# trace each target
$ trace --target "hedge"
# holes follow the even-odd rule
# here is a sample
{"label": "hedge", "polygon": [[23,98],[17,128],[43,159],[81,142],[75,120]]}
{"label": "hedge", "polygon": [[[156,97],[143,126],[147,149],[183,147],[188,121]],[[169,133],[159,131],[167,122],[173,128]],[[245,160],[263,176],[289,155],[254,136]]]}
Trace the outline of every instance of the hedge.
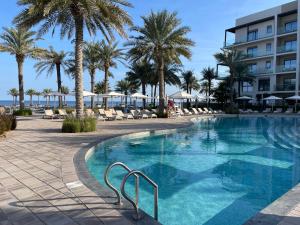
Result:
{"label": "hedge", "polygon": [[63,133],[74,133],[87,132],[91,132],[96,131],[96,119],[94,118],[86,118],[80,119],[69,117],[71,118],[67,118],[63,121],[62,130]]}

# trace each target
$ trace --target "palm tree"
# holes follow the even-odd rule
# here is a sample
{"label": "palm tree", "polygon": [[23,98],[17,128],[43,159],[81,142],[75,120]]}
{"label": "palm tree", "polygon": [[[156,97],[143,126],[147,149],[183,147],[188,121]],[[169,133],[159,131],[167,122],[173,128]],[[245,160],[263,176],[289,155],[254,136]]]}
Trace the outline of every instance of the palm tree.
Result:
{"label": "palm tree", "polygon": [[[212,92],[213,85],[212,81],[217,78],[217,76],[215,72],[214,68],[209,67],[205,68],[204,68],[201,73],[202,73],[203,78],[200,80],[205,81],[207,82],[208,92],[208,96],[211,96]],[[210,99],[209,100],[210,102]]]}
{"label": "palm tree", "polygon": [[34,105],[33,104],[32,99],[36,92],[34,89],[29,89],[26,91],[26,95],[30,96],[30,106]]}
{"label": "palm tree", "polygon": [[[112,67],[117,67],[117,62],[121,62],[121,64],[124,59],[125,61],[125,54],[124,54],[122,49],[118,49],[117,44],[117,43],[111,44],[113,43],[106,44],[103,40],[100,44],[100,49],[99,53],[100,53],[102,67],[104,71],[105,75],[104,76],[105,93],[107,93],[108,92],[109,80],[108,81],[110,71],[108,70]],[[104,102],[105,108],[106,110],[107,108],[107,100],[106,98]]]}
{"label": "palm tree", "polygon": [[127,105],[127,97],[128,95],[136,92],[139,86],[137,82],[131,81],[127,78],[128,79],[125,79],[118,81],[116,85],[116,89],[114,90],[121,92],[123,94],[125,94],[125,105]]}
{"label": "palm tree", "polygon": [[236,69],[235,67],[236,73],[236,77],[233,79],[238,82],[238,97],[242,96],[241,95],[241,90],[242,82],[247,82],[252,83],[254,79],[253,77],[248,75],[248,65],[246,63],[240,62],[236,64]]}
{"label": "palm tree", "polygon": [[159,111],[161,116],[163,116],[165,100],[165,91],[164,87],[165,83],[165,79],[164,70],[166,62],[173,62],[181,65],[180,55],[191,59],[191,52],[189,48],[195,44],[185,36],[190,30],[190,28],[185,26],[180,28],[181,21],[177,17],[177,13],[170,13],[165,10],[157,13],[152,12],[148,17],[142,17],[144,23],[143,27],[133,27],[132,30],[139,33],[140,35],[131,39],[126,45],[133,47],[128,51],[132,61],[137,61],[143,59],[150,60],[154,60],[159,76]]}
{"label": "palm tree", "polygon": [[[61,86],[61,93],[65,95],[68,95],[69,93],[69,88],[66,86]],[[64,106],[66,103],[66,96],[64,96]]]}
{"label": "palm tree", "polygon": [[18,0],[19,5],[23,6],[22,12],[13,21],[22,27],[31,27],[42,22],[42,24],[39,30],[39,36],[47,33],[50,28],[53,27],[53,33],[55,27],[60,27],[61,33],[60,31],[61,37],[67,36],[70,40],[75,33],[75,62],[76,67],[75,72],[75,85],[76,107],[76,114],[78,118],[82,118],[84,109],[83,98],[83,54],[84,32],[84,28],[86,28],[90,35],[96,35],[97,30],[100,30],[106,39],[113,38],[113,31],[115,31],[122,36],[126,36],[123,26],[132,24],[130,17],[121,7],[131,7],[131,4],[124,0],[75,0],[77,1],[71,0],[49,0],[45,1],[35,0]]}
{"label": "palm tree", "polygon": [[[155,71],[154,73],[153,65],[147,62],[140,62],[138,63],[132,63],[134,64],[130,67],[130,71],[126,73],[127,78],[130,82],[142,87],[142,94],[145,95],[146,95],[146,88],[149,83],[151,79],[151,77],[155,76]],[[146,101],[144,98],[143,100],[143,105],[144,109],[146,105]]]}
{"label": "palm tree", "polygon": [[[36,63],[34,67],[35,67],[37,74],[39,75],[45,71],[46,71],[47,75],[48,76],[52,75],[55,68],[56,71],[57,79],[57,89],[60,94],[61,92],[62,83],[61,74],[61,67],[65,72],[67,68],[67,64],[66,57],[67,57],[69,53],[62,51],[58,52],[54,50],[55,49],[51,46],[50,45],[49,50],[45,50],[41,56],[40,57],[40,61]],[[62,107],[62,97],[59,97],[59,107]]]}
{"label": "palm tree", "polygon": [[17,99],[17,97],[19,94],[18,90],[15,88],[13,88],[8,91],[8,95],[11,95],[13,98],[13,105],[16,105]]}
{"label": "palm tree", "polygon": [[[94,88],[94,93],[100,95],[98,94],[105,94],[106,92],[105,87],[106,89],[104,81],[102,81],[97,83],[96,84]],[[97,101],[98,103],[96,104],[99,104],[99,96],[97,97]],[[108,92],[110,89],[110,87],[108,87]]]}
{"label": "palm tree", "polygon": [[23,66],[25,58],[30,57],[37,57],[40,52],[41,54],[41,49],[34,47],[34,45],[37,39],[35,36],[36,33],[23,28],[17,27],[19,28],[4,28],[4,33],[0,37],[3,42],[0,45],[0,52],[6,52],[11,55],[15,56],[18,67],[18,73],[19,93],[20,109],[24,109],[25,105],[24,104],[24,95]]}
{"label": "palm tree", "polygon": [[182,75],[183,82],[182,83],[182,89],[186,90],[187,93],[191,94],[192,92],[192,90],[199,90],[200,88],[199,82],[195,76],[194,75],[192,71],[185,71],[187,72],[183,72]]}
{"label": "palm tree", "polygon": [[[90,76],[91,82],[91,92],[94,93],[95,84],[95,80],[96,70],[100,68],[101,68],[100,57],[100,44],[99,42],[95,43],[96,42],[91,42],[85,44],[83,52],[84,57],[83,61],[84,69],[85,67],[88,71]],[[94,98],[95,97],[91,96],[91,108],[95,107],[94,106]]]}
{"label": "palm tree", "polygon": [[39,97],[38,98],[38,105],[40,105],[40,96],[43,94],[41,92],[37,91],[35,92],[35,96]]}
{"label": "palm tree", "polygon": [[240,63],[244,56],[242,52],[240,51],[233,50],[227,49],[222,49],[222,52],[218,53],[214,55],[219,64],[224,66],[228,67],[229,71],[229,76],[227,81],[230,89],[230,100],[231,104],[233,103],[234,89],[234,83],[238,75],[237,74],[237,67],[238,69]]}
{"label": "palm tree", "polygon": [[200,83],[200,90],[199,88],[200,93],[204,93],[206,97],[210,96],[209,93],[209,85],[207,81],[204,81]]}
{"label": "palm tree", "polygon": [[46,105],[49,105],[50,103],[50,97],[49,93],[53,92],[52,91],[52,89],[44,89],[42,93],[44,96],[46,100]]}

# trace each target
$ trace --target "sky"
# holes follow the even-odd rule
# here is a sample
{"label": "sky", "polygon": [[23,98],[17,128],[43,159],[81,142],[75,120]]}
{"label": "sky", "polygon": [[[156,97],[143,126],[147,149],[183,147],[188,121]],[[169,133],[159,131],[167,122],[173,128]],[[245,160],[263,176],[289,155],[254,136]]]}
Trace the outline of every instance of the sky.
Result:
{"label": "sky", "polygon": [[[128,0],[133,4],[134,8],[127,9],[135,25],[142,25],[142,21],[141,16],[147,15],[152,11],[157,11],[166,9],[171,12],[176,11],[184,26],[190,26],[191,32],[187,35],[196,43],[192,49],[193,55],[191,60],[187,60],[183,59],[184,70],[193,70],[198,79],[201,79],[201,72],[203,68],[208,66],[215,67],[216,62],[213,56],[223,46],[224,38],[224,30],[235,25],[235,19],[259,11],[292,1],[290,0],[212,0],[214,1],[194,0]],[[17,65],[14,56],[4,53],[0,53],[0,100],[9,100],[12,98],[7,95],[7,91],[12,88],[18,88],[17,71]],[[25,90],[32,88],[38,91],[42,91],[45,88],[57,89],[56,75],[49,76],[42,74],[37,77],[34,67],[35,61],[31,59],[26,59],[24,66],[24,86]],[[15,16],[19,13],[21,9],[17,4],[17,0],[1,1],[0,16],[0,28],[13,26],[12,21]],[[42,40],[37,43],[37,46],[45,48],[52,46],[57,50],[72,51],[73,47],[70,40],[66,38],[61,40],[58,33],[53,36],[49,34],[44,36]],[[117,81],[123,79],[128,69],[125,65],[119,64],[118,68],[110,70],[114,76],[110,81],[110,86],[113,90]],[[74,89],[74,81],[67,76],[63,74],[63,85],[68,86],[70,90]],[[90,78],[86,70],[84,73],[84,90],[90,90]],[[95,36],[91,37],[85,32],[85,41],[102,40],[103,36],[99,33]],[[104,76],[102,71],[97,71],[96,82],[102,81]],[[167,95],[179,90],[175,87],[167,87]],[[127,40],[117,37],[120,48]],[[27,95],[24,99],[28,99]]]}

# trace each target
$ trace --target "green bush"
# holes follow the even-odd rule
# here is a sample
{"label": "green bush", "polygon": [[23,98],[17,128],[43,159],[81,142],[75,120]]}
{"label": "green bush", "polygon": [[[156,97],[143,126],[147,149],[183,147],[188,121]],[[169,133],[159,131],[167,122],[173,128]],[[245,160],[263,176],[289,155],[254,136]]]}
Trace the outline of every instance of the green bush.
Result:
{"label": "green bush", "polygon": [[96,131],[96,119],[94,118],[85,118],[81,119],[73,118],[66,118],[63,123],[62,128],[62,132],[65,133],[72,133],[87,132],[91,132]]}
{"label": "green bush", "polygon": [[4,114],[0,115],[0,135],[7,131],[13,130],[16,129],[17,124],[16,117],[12,115],[7,115]]}
{"label": "green bush", "polygon": [[32,114],[32,110],[30,109],[22,109],[18,110],[15,110],[13,113],[14,116],[31,116]]}

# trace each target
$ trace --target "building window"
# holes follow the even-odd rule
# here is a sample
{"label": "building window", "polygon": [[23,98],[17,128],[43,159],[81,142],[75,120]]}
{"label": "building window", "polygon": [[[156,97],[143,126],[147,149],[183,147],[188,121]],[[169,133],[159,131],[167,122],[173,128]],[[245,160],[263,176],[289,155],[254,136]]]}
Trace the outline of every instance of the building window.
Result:
{"label": "building window", "polygon": [[272,51],[272,44],[271,43],[267,43],[266,46],[266,51],[267,53],[271,53]]}
{"label": "building window", "polygon": [[286,59],[288,60],[284,60],[284,69],[287,70],[294,70],[296,67],[296,59]]}
{"label": "building window", "polygon": [[248,71],[251,75],[252,74],[257,72],[257,64],[249,64],[248,67]]}
{"label": "building window", "polygon": [[266,33],[268,34],[272,34],[272,25],[268,25],[267,28]]}
{"label": "building window", "polygon": [[268,70],[272,69],[271,68],[271,61],[266,61],[265,68]]}
{"label": "building window", "polygon": [[253,30],[255,31],[249,31],[248,34],[248,41],[251,41],[259,39],[258,38],[258,30]]}
{"label": "building window", "polygon": [[297,30],[297,21],[290,21],[292,22],[285,23],[285,32],[292,32]]}
{"label": "building window", "polygon": [[247,51],[247,56],[250,57],[254,57],[258,54],[257,53],[258,48],[256,47],[250,47],[252,48],[248,48]]}
{"label": "building window", "polygon": [[297,47],[297,41],[295,40],[291,40],[293,41],[286,41],[285,44],[285,51],[296,51]]}
{"label": "building window", "polygon": [[259,80],[258,83],[258,91],[270,91],[270,79],[261,79],[263,80]]}
{"label": "building window", "polygon": [[242,85],[242,91],[245,92],[252,92],[253,90],[253,86],[248,82],[243,82]]}

